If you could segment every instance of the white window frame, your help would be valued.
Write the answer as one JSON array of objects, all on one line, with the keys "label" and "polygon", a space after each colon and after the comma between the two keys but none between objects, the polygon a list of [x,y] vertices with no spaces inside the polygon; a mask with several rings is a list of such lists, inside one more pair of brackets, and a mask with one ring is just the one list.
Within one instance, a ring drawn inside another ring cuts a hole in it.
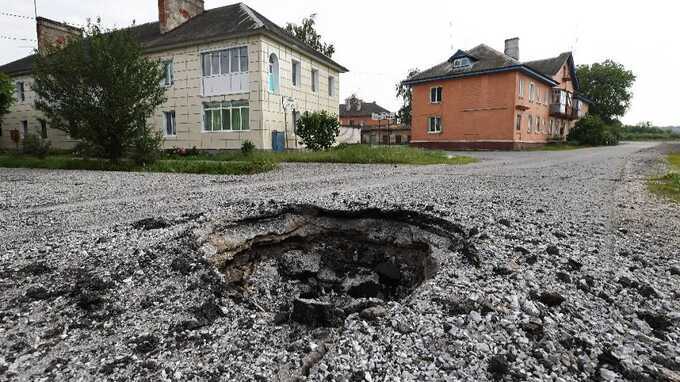
[{"label": "white window frame", "polygon": [[464,57],[460,58],[454,59],[453,63],[453,67],[456,68],[461,68],[466,67],[471,65],[471,62],[469,58],[467,57]]},{"label": "white window frame", "polygon": [[[169,110],[171,111],[163,112],[164,120],[164,136],[167,137],[175,137],[177,136],[176,125],[176,114],[175,110]],[[168,131],[168,122],[170,122],[172,126],[170,126],[173,133],[174,134],[169,134]],[[167,118],[169,117],[170,119]]]},{"label": "white window frame", "polygon": [[16,97],[16,101],[20,103],[25,101],[26,97],[25,96],[25,82],[23,81],[17,81],[15,84]]},{"label": "white window frame", "polygon": [[532,115],[528,115],[528,133],[532,133],[533,129],[533,117]]},{"label": "white window frame", "polygon": [[524,97],[525,93],[525,83],[524,79],[520,79],[519,82],[519,97],[522,98]]},{"label": "white window frame", "polygon": [[433,104],[438,104],[442,103],[443,97],[443,87],[441,86],[430,87],[430,103]]},{"label": "white window frame", "polygon": [[[249,49],[248,45],[237,45],[239,46],[217,48],[208,50],[200,51],[199,58],[200,58],[201,74],[202,78],[216,77],[234,74],[241,74],[248,73],[250,68],[249,57]],[[212,56],[210,62],[211,70],[210,75],[206,75],[205,71],[204,58],[207,55],[211,55],[213,54],[218,54],[218,63],[219,73],[215,74],[212,66],[213,63]],[[231,62],[233,57],[232,50],[238,50],[238,55],[237,55],[239,63],[238,67],[238,71],[232,71],[232,64]],[[228,58],[227,69],[228,69],[227,73],[222,73],[222,58],[224,57],[223,52],[228,52],[227,56]],[[241,49],[245,49],[245,55],[243,57]],[[245,62],[245,70],[243,70],[243,63]],[[245,61],[242,59],[245,57]]]},{"label": "white window frame", "polygon": [[165,60],[161,61],[164,73],[164,77],[162,83],[163,86],[167,87],[171,87],[174,83],[174,63],[172,59],[168,59],[170,60]]},{"label": "white window frame", "polygon": [[318,69],[311,69],[311,90],[314,94],[319,92],[319,80],[320,74]]},{"label": "white window frame", "polygon": [[515,119],[516,131],[521,131],[522,125],[522,114],[518,113]]},{"label": "white window frame", "polygon": [[335,95],[335,77],[333,76],[329,76],[328,79],[328,96],[330,97],[334,97]]},{"label": "white window frame", "polygon": [[534,98],[536,88],[534,83],[530,81],[529,86],[529,100],[530,102],[534,102]]},{"label": "white window frame", "polygon": [[[250,106],[248,100],[238,100],[236,101],[210,102],[203,103],[202,108],[202,133],[225,133],[250,131]],[[220,111],[221,130],[206,130],[206,112],[218,110]],[[239,129],[234,129],[232,123],[234,110],[239,110]],[[229,110],[229,129],[222,129],[224,126],[223,117],[224,115],[223,110]],[[248,110],[248,124],[247,129],[243,129],[243,120],[244,122],[243,112],[244,108]]]},{"label": "white window frame", "polygon": [[298,89],[301,85],[301,65],[302,67],[301,61],[296,60],[292,60],[291,67],[291,71],[292,73],[291,78],[292,86]]},{"label": "white window frame", "polygon": [[428,134],[438,134],[442,132],[442,125],[441,116],[431,116],[429,117],[428,118],[428,124],[427,128]]}]

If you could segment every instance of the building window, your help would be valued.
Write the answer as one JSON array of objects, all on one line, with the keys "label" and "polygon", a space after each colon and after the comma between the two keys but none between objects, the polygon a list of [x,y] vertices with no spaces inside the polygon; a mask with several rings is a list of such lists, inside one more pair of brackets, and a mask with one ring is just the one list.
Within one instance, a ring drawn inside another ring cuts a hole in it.
[{"label": "building window", "polygon": [[530,115],[528,117],[528,132],[531,133],[532,133],[533,129],[533,117],[534,116]]},{"label": "building window", "polygon": [[237,47],[239,48],[234,48],[210,52],[202,54],[202,72],[204,77],[218,76],[233,73],[243,73],[248,72],[248,47]]},{"label": "building window", "polygon": [[552,135],[554,135],[554,119],[552,118],[550,118],[549,123],[549,133]]},{"label": "building window", "polygon": [[26,120],[22,120],[24,121],[21,121],[23,137],[25,138],[28,134],[28,121]]},{"label": "building window", "polygon": [[176,116],[175,111],[170,111],[168,112],[164,112],[165,128],[165,135],[169,137],[173,137],[176,136]]},{"label": "building window", "polygon": [[248,101],[227,101],[225,102],[216,102],[204,104],[204,121],[203,132],[209,132],[232,131],[242,131],[249,130],[249,105]]},{"label": "building window", "polygon": [[46,120],[42,119],[39,120],[39,121],[41,128],[41,135],[42,139],[47,139],[48,135],[47,127],[47,123]]},{"label": "building window", "polygon": [[26,101],[25,100],[25,83],[22,81],[18,81],[20,82],[16,82],[15,90],[16,94],[16,100],[20,102]]},{"label": "building window", "polygon": [[292,63],[292,84],[295,88],[300,86],[301,76],[301,63],[298,61],[293,60]]},{"label": "building window", "polygon": [[519,97],[522,98],[524,97],[525,93],[525,81],[522,79],[520,79],[519,82]]},{"label": "building window", "polygon": [[522,117],[521,114],[517,114],[516,121],[516,130],[519,131],[521,130],[522,121]]},{"label": "building window", "polygon": [[278,93],[279,89],[279,62],[278,58],[275,54],[271,54],[269,59],[268,80],[268,88],[270,93]]},{"label": "building window", "polygon": [[428,133],[440,133],[442,130],[441,121],[441,117],[431,117],[429,118],[428,119]]},{"label": "building window", "polygon": [[354,120],[350,120],[349,122],[349,126],[352,127],[354,127]]},{"label": "building window", "polygon": [[435,87],[431,88],[430,98],[430,102],[434,104],[443,102],[442,101],[442,94],[443,88],[441,87]]},{"label": "building window", "polygon": [[534,99],[535,91],[535,86],[533,82],[532,81],[529,85],[529,101],[532,102],[533,102],[535,98]]},{"label": "building window", "polygon": [[469,58],[467,57],[462,57],[464,58],[459,58],[454,60],[453,63],[454,68],[461,68],[466,67],[471,65],[471,62]]},{"label": "building window", "polygon": [[174,83],[174,70],[173,63],[172,59],[167,61],[163,61],[162,63],[163,75],[164,75],[163,79],[160,83],[164,86],[172,86]]},{"label": "building window", "polygon": [[319,83],[319,71],[315,69],[312,69],[311,73],[311,77],[312,81],[311,88],[312,92],[316,92],[318,91]]},{"label": "building window", "polygon": [[334,97],[335,95],[335,78],[331,76],[329,76],[328,79],[328,93],[329,97]]}]

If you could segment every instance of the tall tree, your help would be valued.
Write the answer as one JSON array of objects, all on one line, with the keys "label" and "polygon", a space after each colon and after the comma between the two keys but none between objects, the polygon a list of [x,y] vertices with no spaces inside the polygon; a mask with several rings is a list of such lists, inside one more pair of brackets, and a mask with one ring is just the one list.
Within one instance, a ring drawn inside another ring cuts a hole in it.
[{"label": "tall tree", "polygon": [[[402,99],[402,106],[399,110],[397,114],[402,123],[411,126],[412,115],[411,111],[412,107],[412,91],[411,87],[400,82],[395,86],[396,92],[396,97]],[[420,72],[418,68],[408,70],[407,80]]]},{"label": "tall tree", "polygon": [[10,77],[3,73],[0,73],[0,126],[2,126],[2,120],[4,116],[9,112],[11,107],[14,103],[15,99],[14,95],[15,89]]},{"label": "tall tree", "polygon": [[335,52],[335,48],[333,44],[326,43],[322,42],[322,38],[315,28],[316,23],[315,19],[317,14],[312,14],[307,18],[303,18],[301,25],[299,25],[292,23],[287,23],[285,29],[288,33],[311,46],[315,50],[324,55],[331,58]]},{"label": "tall tree", "polygon": [[579,91],[594,102],[589,109],[590,113],[600,116],[605,123],[610,123],[618,118],[623,116],[630,107],[632,98],[632,87],[636,79],[632,71],[628,70],[622,65],[610,60],[606,60],[603,62],[590,65],[580,65],[577,70],[577,75],[580,85]]},{"label": "tall tree", "polygon": [[37,95],[36,107],[43,112],[53,128],[64,131],[76,139],[80,139],[93,146],[105,157],[114,162],[119,161],[127,151],[139,145],[139,140],[148,140],[153,132],[148,127],[147,121],[153,114],[156,108],[166,100],[165,88],[160,84],[164,74],[158,62],[145,58],[140,45],[127,29],[104,31],[97,23],[87,27],[83,37],[72,40],[64,47],[48,47],[45,54],[39,55],[34,66],[35,81],[33,88]]}]

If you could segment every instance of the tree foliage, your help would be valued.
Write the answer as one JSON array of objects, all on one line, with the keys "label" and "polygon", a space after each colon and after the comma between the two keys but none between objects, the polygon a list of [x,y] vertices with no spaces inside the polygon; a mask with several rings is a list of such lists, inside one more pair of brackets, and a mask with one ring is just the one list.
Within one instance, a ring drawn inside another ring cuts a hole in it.
[{"label": "tree foliage", "polygon": [[15,89],[10,77],[3,73],[0,73],[0,127],[2,124],[2,120],[3,116],[9,113],[11,107],[15,101],[14,95]]},{"label": "tree foliage", "polygon": [[315,27],[316,23],[315,19],[317,14],[313,14],[306,18],[303,19],[300,25],[292,23],[287,23],[285,29],[288,33],[307,44],[320,53],[330,58],[332,57],[335,52],[335,48],[333,44],[326,43],[322,41],[322,36],[317,32]]},{"label": "tree foliage", "polygon": [[98,24],[88,26],[83,37],[72,40],[64,47],[48,47],[45,55],[39,55],[34,66],[35,81],[33,88],[37,95],[36,108],[43,112],[53,128],[64,131],[73,138],[82,140],[96,148],[106,158],[115,163],[130,150],[148,146],[152,130],[148,128],[147,121],[153,114],[156,108],[166,100],[165,88],[160,85],[163,73],[159,64],[144,57],[141,46],[128,30],[103,31]]},{"label": "tree foliage", "polygon": [[569,132],[568,141],[575,142],[582,145],[597,146],[601,146],[618,145],[621,135],[621,127],[619,122],[606,123],[597,114],[588,114],[576,123],[576,127]]},{"label": "tree foliage", "polygon": [[337,116],[330,115],[325,111],[311,113],[306,111],[300,118],[297,123],[296,130],[296,134],[301,140],[306,147],[314,151],[318,151],[328,149],[335,143],[335,139],[339,134],[340,125]]},{"label": "tree foliage", "polygon": [[630,107],[632,98],[632,87],[636,78],[632,71],[626,70],[624,66],[611,60],[606,60],[603,62],[590,65],[580,65],[577,70],[577,76],[579,80],[579,92],[594,102],[590,107],[589,113],[598,115],[606,123],[610,123],[617,119],[617,117],[622,117]]},{"label": "tree foliage", "polygon": [[[404,124],[410,126],[411,124],[412,116],[411,112],[412,106],[412,91],[411,87],[404,84],[400,81],[395,87],[397,98],[402,99],[402,105],[397,114],[400,121]],[[420,72],[419,69],[410,69],[407,78],[411,78]]]}]

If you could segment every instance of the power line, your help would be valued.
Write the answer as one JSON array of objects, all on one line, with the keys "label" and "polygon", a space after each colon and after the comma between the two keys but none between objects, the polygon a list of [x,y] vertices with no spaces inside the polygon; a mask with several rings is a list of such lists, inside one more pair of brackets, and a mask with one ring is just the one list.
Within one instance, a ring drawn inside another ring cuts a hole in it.
[{"label": "power line", "polygon": [[29,20],[33,20],[37,19],[35,17],[20,15],[12,13],[6,12],[0,12],[1,17],[2,16],[5,16],[19,18]]},{"label": "power line", "polygon": [[35,39],[18,37],[2,35],[0,35],[0,39],[18,41],[37,42],[37,40]]}]

